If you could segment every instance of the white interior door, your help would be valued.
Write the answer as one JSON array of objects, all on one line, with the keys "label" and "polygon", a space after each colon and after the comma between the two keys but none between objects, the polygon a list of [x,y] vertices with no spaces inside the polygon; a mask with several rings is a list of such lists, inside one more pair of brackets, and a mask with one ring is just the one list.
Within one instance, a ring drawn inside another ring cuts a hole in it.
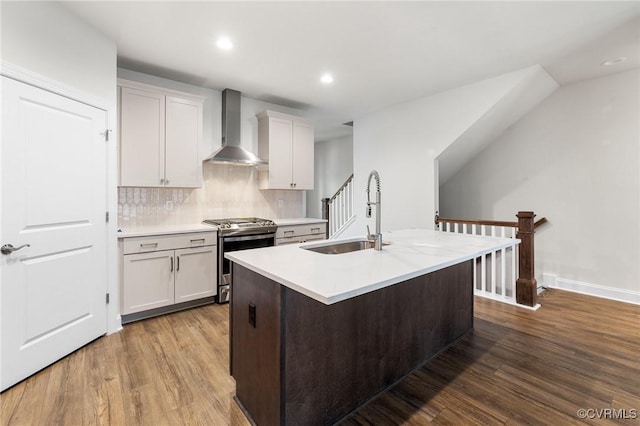
[{"label": "white interior door", "polygon": [[0,390],[5,389],[61,358],[106,332],[107,314],[105,297],[107,289],[106,158],[106,143],[103,134],[106,127],[106,112],[90,106],[2,76],[2,131],[0,173],[1,184],[0,245],[27,246],[10,254],[0,254]]}]

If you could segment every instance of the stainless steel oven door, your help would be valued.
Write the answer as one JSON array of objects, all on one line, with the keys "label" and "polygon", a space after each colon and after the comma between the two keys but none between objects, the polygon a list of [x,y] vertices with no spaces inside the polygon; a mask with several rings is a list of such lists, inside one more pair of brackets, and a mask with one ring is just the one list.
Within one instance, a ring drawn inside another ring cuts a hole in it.
[{"label": "stainless steel oven door", "polygon": [[270,247],[275,245],[275,232],[266,234],[219,237],[218,264],[218,303],[225,303],[229,302],[232,281],[231,270],[231,263],[228,259],[224,258],[224,254],[234,251],[256,248]]}]

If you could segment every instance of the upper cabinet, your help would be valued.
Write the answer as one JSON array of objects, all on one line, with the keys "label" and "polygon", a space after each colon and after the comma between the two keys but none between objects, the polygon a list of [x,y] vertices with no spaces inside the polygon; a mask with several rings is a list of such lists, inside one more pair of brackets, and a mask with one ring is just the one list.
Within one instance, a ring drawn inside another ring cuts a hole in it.
[{"label": "upper cabinet", "polygon": [[151,187],[201,187],[202,165],[199,151],[203,133],[203,98],[197,96],[119,79],[120,93],[120,186]]},{"label": "upper cabinet", "polygon": [[259,124],[258,130],[259,146],[259,156],[263,159],[268,161],[268,165],[259,169],[259,189],[283,189],[312,190],[314,186],[314,129],[312,121],[303,118],[267,110],[257,115]]}]

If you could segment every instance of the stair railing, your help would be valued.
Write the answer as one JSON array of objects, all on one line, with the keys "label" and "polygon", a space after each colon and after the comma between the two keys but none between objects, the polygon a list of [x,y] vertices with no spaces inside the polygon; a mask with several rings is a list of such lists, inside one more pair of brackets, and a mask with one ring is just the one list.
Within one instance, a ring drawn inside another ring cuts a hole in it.
[{"label": "stair railing", "polygon": [[535,213],[522,211],[516,215],[519,221],[468,220],[445,218],[435,215],[436,228],[443,232],[449,232],[466,234],[521,239],[521,244],[503,249],[476,258],[474,272],[474,294],[508,303],[522,305],[530,307],[536,307],[537,287],[534,270],[534,238],[535,228],[546,222],[546,217],[534,222]]},{"label": "stair railing", "polygon": [[352,173],[335,193],[331,198],[322,198],[322,218],[328,221],[327,226],[327,238],[335,237],[342,233],[346,228],[355,218],[353,202],[354,195],[353,190],[353,180],[354,176]]}]

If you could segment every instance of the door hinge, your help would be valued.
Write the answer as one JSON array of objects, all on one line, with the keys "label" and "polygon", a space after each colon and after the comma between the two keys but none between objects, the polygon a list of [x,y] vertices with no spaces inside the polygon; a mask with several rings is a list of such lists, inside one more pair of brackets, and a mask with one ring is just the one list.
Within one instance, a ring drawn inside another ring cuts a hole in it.
[{"label": "door hinge", "polygon": [[110,294],[108,293],[106,293],[106,304],[109,304],[110,302]]},{"label": "door hinge", "polygon": [[109,212],[107,211],[105,215],[106,222],[108,223],[109,221]]},{"label": "door hinge", "polygon": [[109,140],[109,135],[111,131],[112,130],[107,129],[102,133],[100,134],[104,136],[106,142],[110,141]]}]

